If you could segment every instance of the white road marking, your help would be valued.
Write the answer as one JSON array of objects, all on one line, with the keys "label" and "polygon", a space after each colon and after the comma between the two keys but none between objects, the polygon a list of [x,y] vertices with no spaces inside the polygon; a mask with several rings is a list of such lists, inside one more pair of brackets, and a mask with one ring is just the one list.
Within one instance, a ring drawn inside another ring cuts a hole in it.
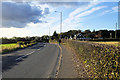
[{"label": "white road marking", "polygon": [[33,51],[31,52],[30,53],[20,57],[16,59],[16,61],[21,59],[29,55],[30,55],[36,51]]},{"label": "white road marking", "polygon": [[[38,49],[36,50],[38,50],[42,49],[40,48]],[[45,44],[44,47],[46,46]]]}]

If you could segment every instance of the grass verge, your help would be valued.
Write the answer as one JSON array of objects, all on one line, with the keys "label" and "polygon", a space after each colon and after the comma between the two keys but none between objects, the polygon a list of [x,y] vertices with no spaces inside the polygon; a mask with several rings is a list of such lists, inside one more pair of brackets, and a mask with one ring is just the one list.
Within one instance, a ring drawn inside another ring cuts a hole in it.
[{"label": "grass verge", "polygon": [[119,78],[120,80],[120,47],[118,47],[111,45],[100,44],[91,42],[78,41],[68,40],[63,40],[64,44],[68,45],[69,46],[73,49],[74,49],[75,53],[80,56],[79,57],[79,58],[82,62],[83,63],[86,70],[89,75],[90,78]]},{"label": "grass verge", "polygon": [[15,43],[13,44],[0,44],[0,54],[11,53],[9,52],[15,51],[19,49],[21,49],[31,46],[35,45],[37,43],[32,43],[28,45],[25,45],[19,46],[19,44]]}]

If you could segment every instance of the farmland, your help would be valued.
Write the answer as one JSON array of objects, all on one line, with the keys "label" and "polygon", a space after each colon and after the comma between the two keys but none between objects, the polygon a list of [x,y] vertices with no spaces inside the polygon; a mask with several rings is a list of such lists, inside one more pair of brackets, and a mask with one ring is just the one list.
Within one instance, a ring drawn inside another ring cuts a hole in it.
[{"label": "farmland", "polygon": [[15,43],[11,44],[0,44],[0,49],[1,47],[0,52],[1,53],[2,52],[6,52],[12,50],[13,50],[19,47],[19,45]]},{"label": "farmland", "polygon": [[12,48],[17,46],[17,44],[15,43],[11,44],[0,44],[0,47],[2,47],[2,49],[7,48]]},{"label": "farmland", "polygon": [[104,44],[109,45],[113,45],[117,47],[120,46],[120,42],[116,41],[112,41],[114,42],[95,42],[93,43]]},{"label": "farmland", "polygon": [[27,47],[31,46],[35,44],[37,44],[37,42],[33,41],[29,42],[25,42],[21,41],[20,42],[8,44],[0,44],[0,53],[6,53],[17,50],[18,49],[26,48]]}]

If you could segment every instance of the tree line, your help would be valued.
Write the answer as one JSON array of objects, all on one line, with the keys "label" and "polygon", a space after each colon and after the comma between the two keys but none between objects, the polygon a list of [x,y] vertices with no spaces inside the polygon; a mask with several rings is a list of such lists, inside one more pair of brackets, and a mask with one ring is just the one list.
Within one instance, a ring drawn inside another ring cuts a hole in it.
[{"label": "tree line", "polygon": [[90,31],[89,29],[87,30],[83,30],[85,31],[79,30],[68,30],[70,31],[60,33],[60,34],[55,31],[54,32],[52,36],[44,35],[41,37],[37,36],[29,37],[30,36],[22,37],[14,37],[10,38],[4,37],[0,38],[1,45],[2,44],[17,43],[22,44],[26,44],[26,45],[30,43],[31,42],[49,42],[50,38],[52,40],[59,40],[60,38],[63,39],[68,39],[76,37],[74,36],[80,33],[87,38],[96,39],[101,39],[99,38],[104,39],[116,39],[114,38],[119,39],[120,39],[120,30],[115,30],[117,31],[111,30],[102,30],[94,31],[96,30]]},{"label": "tree line", "polygon": [[96,30],[90,31],[89,29],[84,31],[80,30],[70,30],[66,32],[61,33],[61,34],[56,33],[56,30],[51,37],[52,41],[54,39],[58,40],[61,36],[62,39],[69,39],[70,37],[72,38],[76,37],[74,36],[80,33],[85,37],[87,38],[96,39],[101,39],[99,38],[104,39],[116,39],[114,38],[119,39],[120,37],[120,30],[115,30],[117,31],[111,30],[102,30],[94,31]]},{"label": "tree line", "polygon": [[47,39],[49,39],[48,35],[45,35],[41,37],[38,36],[30,37],[29,36],[25,37],[14,37],[10,38],[4,37],[0,38],[0,43],[3,44],[15,43],[24,44],[26,45],[33,42],[48,42],[49,40]]}]

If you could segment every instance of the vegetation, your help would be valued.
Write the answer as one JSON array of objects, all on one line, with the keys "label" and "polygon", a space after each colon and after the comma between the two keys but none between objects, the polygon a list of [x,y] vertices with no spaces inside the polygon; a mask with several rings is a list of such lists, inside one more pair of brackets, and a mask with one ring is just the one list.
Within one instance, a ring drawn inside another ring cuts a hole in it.
[{"label": "vegetation", "polygon": [[55,40],[49,40],[49,43],[55,44],[59,43]]},{"label": "vegetation", "polygon": [[[77,36],[75,35],[81,34],[86,38],[91,39],[88,41],[120,41],[120,30],[115,30],[117,31],[111,30],[107,31],[109,30],[104,30],[94,31],[96,30],[90,31],[89,29],[84,31],[80,30],[69,30],[68,32],[64,32],[59,34],[55,31],[51,37],[52,40],[55,40],[53,39],[57,40],[61,37],[63,39],[77,39],[75,37]],[[116,33],[116,38],[115,35],[115,31]]]},{"label": "vegetation", "polygon": [[120,80],[120,47],[118,47],[111,45],[99,44],[91,42],[83,41],[66,40],[65,40],[63,42],[67,44],[69,46],[78,54],[79,58],[83,63],[86,70],[87,70],[87,74],[88,73],[90,78],[119,78]]},{"label": "vegetation", "polygon": [[109,45],[113,45],[117,47],[120,46],[120,42],[116,41],[111,41],[113,42],[110,41],[108,42],[95,42],[93,43],[104,44]]},{"label": "vegetation", "polygon": [[54,31],[53,36],[52,35],[51,39],[54,40],[58,41],[60,37],[60,33],[59,35],[56,31]]},{"label": "vegetation", "polygon": [[0,43],[1,41],[0,46],[0,50],[1,48],[0,53],[4,54],[5,53],[6,53],[20,49],[28,47],[33,45],[39,42],[49,42],[49,36],[47,35],[45,35],[41,37],[36,36],[34,37],[27,37],[29,36],[25,37],[18,37],[8,38],[4,37],[0,38]]},{"label": "vegetation", "polygon": [[28,47],[33,45],[37,43],[38,42],[35,42],[34,40],[29,42],[26,41],[22,42],[24,41],[20,41],[16,43],[8,44],[0,44],[0,49],[1,47],[0,53],[4,54],[5,53],[6,53],[20,49]]},{"label": "vegetation", "polygon": [[11,50],[15,49],[19,47],[18,44],[14,43],[12,44],[0,44],[1,49],[0,52],[0,53],[5,52],[9,51],[7,50]]}]

